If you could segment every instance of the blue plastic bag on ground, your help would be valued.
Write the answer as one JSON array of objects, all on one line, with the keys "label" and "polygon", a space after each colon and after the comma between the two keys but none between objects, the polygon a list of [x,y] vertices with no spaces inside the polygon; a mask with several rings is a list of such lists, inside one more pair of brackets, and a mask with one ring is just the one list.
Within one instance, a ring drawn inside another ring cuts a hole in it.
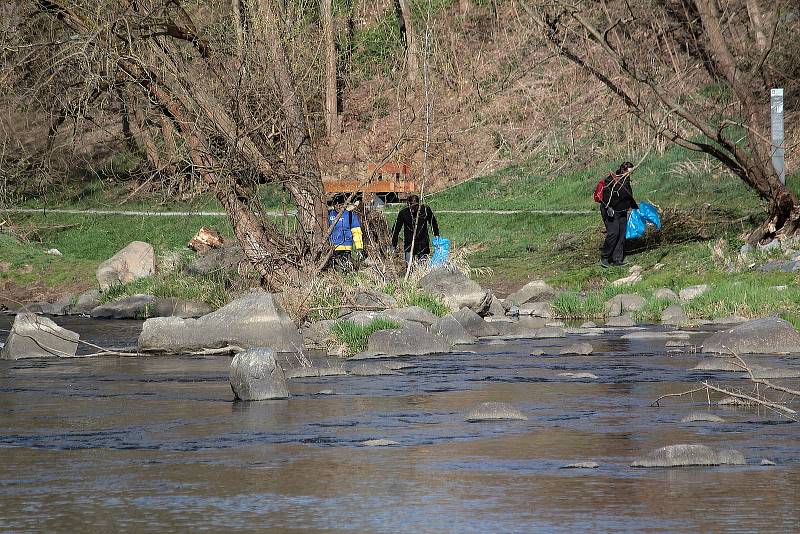
[{"label": "blue plastic bag on ground", "polygon": [[630,211],[627,222],[626,235],[626,239],[633,239],[641,237],[644,233],[646,228],[646,223],[637,209]]},{"label": "blue plastic bag on ground", "polygon": [[441,237],[433,237],[432,242],[434,249],[432,256],[429,262],[429,266],[433,267],[445,264],[449,258],[449,246],[450,244],[449,239]]},{"label": "blue plastic bag on ground", "polygon": [[640,202],[638,211],[640,215],[645,222],[653,224],[657,229],[661,229],[661,220],[657,210],[655,206],[647,202]]}]

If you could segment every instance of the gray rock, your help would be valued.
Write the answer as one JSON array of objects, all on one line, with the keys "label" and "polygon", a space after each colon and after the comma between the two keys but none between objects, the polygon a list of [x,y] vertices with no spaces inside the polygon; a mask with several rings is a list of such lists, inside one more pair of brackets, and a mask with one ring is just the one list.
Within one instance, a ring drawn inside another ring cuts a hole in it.
[{"label": "gray rock", "polygon": [[776,251],[781,250],[781,243],[779,239],[774,239],[765,244],[758,244],[757,246],[759,250],[763,252]]},{"label": "gray rock", "polygon": [[437,321],[431,328],[431,332],[445,338],[451,345],[466,344],[472,344],[477,342],[477,338],[467,332],[460,322],[450,313]]},{"label": "gray rock", "polygon": [[381,362],[368,362],[352,366],[348,370],[348,374],[354,376],[370,376],[393,375],[401,374],[400,373]]},{"label": "gray rock", "polygon": [[403,308],[385,310],[383,314],[391,320],[402,322],[403,321],[410,321],[419,323],[424,325],[429,326],[437,322],[440,318],[429,311],[417,306],[412,306]]},{"label": "gray rock", "polygon": [[342,376],[347,374],[343,366],[312,366],[310,367],[299,367],[287,369],[284,370],[284,375],[286,379],[293,379],[315,377]]},{"label": "gray rock", "polygon": [[386,439],[372,439],[361,442],[361,446],[374,447],[378,447],[400,445],[397,441]]},{"label": "gray rock", "polygon": [[590,329],[597,328],[597,324],[591,321],[588,321],[581,324],[580,327],[586,329]]},{"label": "gray rock", "polygon": [[648,455],[633,462],[631,467],[673,467],[696,466],[737,465],[743,465],[747,462],[741,452],[735,450],[713,449],[707,446],[698,444],[678,444],[664,447],[651,451]]},{"label": "gray rock", "polygon": [[662,323],[670,325],[682,325],[688,323],[688,318],[682,306],[674,303],[661,312],[661,319]]},{"label": "gray rock", "polygon": [[506,312],[506,309],[498,298],[493,296],[486,314],[499,317],[501,316],[505,316]]},{"label": "gray rock", "polygon": [[387,368],[393,370],[398,370],[417,367],[412,363],[396,361],[385,361],[380,363]]},{"label": "gray rock", "polygon": [[528,418],[517,409],[509,404],[501,402],[484,402],[469,412],[466,418],[466,422],[474,422],[498,420],[527,420]]},{"label": "gray rock", "polygon": [[605,325],[607,327],[616,328],[634,327],[637,324],[635,322],[630,315],[626,314],[618,317],[613,317],[609,318]]},{"label": "gray rock", "polygon": [[725,396],[716,403],[721,406],[755,406],[758,404],[749,400],[731,396]]},{"label": "gray rock", "polygon": [[765,466],[774,466],[777,464],[776,463],[768,459],[762,459],[760,463],[760,465]]},{"label": "gray rock", "polygon": [[528,330],[534,330],[546,327],[548,322],[547,319],[527,316],[522,316],[516,324],[519,330],[523,331]]},{"label": "gray rock", "polygon": [[355,294],[353,298],[354,302],[357,306],[372,307],[393,308],[398,304],[396,299],[390,295],[371,289],[360,289]]},{"label": "gray rock", "polygon": [[[348,321],[363,326],[367,325],[378,319],[391,320],[386,314],[386,310],[376,311],[366,311],[362,310],[352,312],[342,315],[339,319],[344,321]],[[400,326],[404,321],[396,320],[396,321]]]},{"label": "gray rock", "polygon": [[302,334],[304,344],[306,347],[323,348],[327,346],[327,342],[331,337],[331,327],[335,324],[336,320],[322,320],[310,324],[303,329]]},{"label": "gray rock", "polygon": [[59,316],[67,315],[72,305],[73,299],[76,298],[72,295],[66,295],[52,303],[38,303],[38,312],[46,315]]},{"label": "gray rock", "polygon": [[324,389],[317,392],[316,391],[316,395],[334,395],[335,393],[333,390],[329,389]]},{"label": "gray rock", "polygon": [[529,355],[532,357],[537,357],[545,355],[546,353],[544,350],[540,349],[534,349],[536,350],[532,350]]},{"label": "gray rock", "polygon": [[590,379],[594,380],[599,378],[598,376],[592,373],[588,372],[563,372],[556,375],[556,376],[575,379]]},{"label": "gray rock", "polygon": [[783,354],[800,352],[800,333],[788,322],[776,317],[767,317],[746,322],[730,329],[713,334],[704,341],[703,348],[705,352],[725,354]]},{"label": "gray rock", "polygon": [[449,352],[451,346],[444,337],[429,333],[421,324],[397,329],[383,330],[375,332],[369,337],[367,350],[354,356],[352,359],[382,358],[391,357],[424,355]]},{"label": "gray rock", "polygon": [[156,301],[156,297],[150,295],[138,294],[120,300],[103,304],[91,310],[90,314],[92,318],[115,319],[128,319],[143,318],[151,316]]},{"label": "gray rock", "polygon": [[200,317],[214,311],[208,304],[198,301],[180,299],[172,297],[165,298],[156,298],[149,312],[149,317],[180,317],[185,318]]},{"label": "gray rock", "polygon": [[726,421],[723,418],[717,415],[704,412],[696,412],[684,417],[681,421],[681,423],[700,422],[707,422],[722,423]]},{"label": "gray rock", "polygon": [[90,314],[91,310],[99,305],[100,293],[98,289],[91,289],[79,295],[75,301],[70,307],[68,311],[69,314],[80,315],[86,315]]},{"label": "gray rock", "polygon": [[671,348],[682,347],[692,346],[692,343],[690,341],[682,340],[677,340],[671,339],[665,343],[665,347],[667,348]]},{"label": "gray rock", "polygon": [[63,328],[59,326],[50,319],[30,313],[21,313],[16,315],[15,319],[5,343],[0,350],[0,359],[13,360],[31,358],[66,357],[76,356],[79,334]]},{"label": "gray rock", "polygon": [[597,462],[589,461],[583,462],[578,462],[565,465],[560,468],[562,469],[592,469],[600,467]]},{"label": "gray rock", "polygon": [[210,274],[214,272],[222,272],[234,269],[242,262],[246,259],[242,250],[237,244],[231,244],[218,248],[214,248],[202,255],[198,256],[188,265],[186,269],[189,274],[200,275]]},{"label": "gray rock", "polygon": [[593,352],[593,348],[591,344],[587,343],[576,343],[561,349],[559,353],[561,355],[588,355]]},{"label": "gray rock", "polygon": [[646,300],[642,296],[634,294],[619,294],[606,301],[605,306],[606,315],[609,317],[614,317],[622,315],[622,313],[632,311],[638,311],[646,304]]},{"label": "gray rock", "polygon": [[551,306],[549,302],[528,302],[528,303],[521,305],[519,309],[519,314],[535,317],[544,318],[551,318]]},{"label": "gray rock", "polygon": [[679,300],[679,296],[675,292],[668,288],[658,288],[653,293],[653,297],[655,298],[668,300],[673,302],[677,302]]},{"label": "gray rock", "polygon": [[680,340],[686,340],[690,339],[690,335],[688,333],[678,332],[669,332],[645,330],[643,331],[632,332],[621,336],[622,339],[635,340],[661,340],[665,339]]},{"label": "gray rock", "polygon": [[487,322],[472,310],[465,307],[452,314],[452,317],[461,324],[468,334],[477,337],[481,337],[498,335],[499,331],[495,323]]},{"label": "gray rock", "polygon": [[145,321],[139,339],[139,349],[145,351],[182,352],[210,348],[218,348],[228,346],[237,346],[245,349],[252,347],[268,347],[277,352],[297,352],[303,348],[303,342],[296,326],[283,308],[279,300],[279,295],[259,292],[253,292],[238,298],[220,309],[196,319],[186,319],[170,317],[149,319]]},{"label": "gray rock", "polygon": [[689,301],[705,293],[709,290],[709,286],[706,284],[697,285],[688,287],[680,290],[679,295],[680,300],[685,301]]},{"label": "gray rock", "polygon": [[441,298],[454,311],[466,307],[479,314],[486,313],[491,302],[492,294],[462,273],[440,268],[431,271],[420,279],[419,286],[430,293]]},{"label": "gray rock", "polygon": [[535,330],[535,338],[540,339],[545,339],[562,338],[566,336],[565,330],[560,327],[543,327]]},{"label": "gray rock", "polygon": [[508,296],[506,300],[520,307],[524,304],[531,302],[548,301],[556,296],[556,290],[542,280],[533,280],[525,285],[517,291]]},{"label": "gray rock", "polygon": [[753,249],[752,245],[745,243],[740,249],[739,253],[741,257],[745,258],[751,253]]},{"label": "gray rock", "polygon": [[130,283],[135,280],[152,275],[155,271],[155,255],[153,247],[147,243],[139,241],[134,241],[118,252],[111,258],[100,264],[97,270],[96,275],[100,290],[104,291],[113,285]]},{"label": "gray rock", "polygon": [[265,348],[252,348],[236,355],[231,361],[229,375],[229,382],[236,399],[247,401],[253,401],[288,398],[289,393],[285,378],[284,372],[276,361],[274,352]]},{"label": "gray rock", "polygon": [[690,370],[697,371],[713,371],[736,372],[743,372],[744,370],[738,365],[737,362],[727,358],[712,357],[710,358],[706,358],[702,360],[694,367]]}]

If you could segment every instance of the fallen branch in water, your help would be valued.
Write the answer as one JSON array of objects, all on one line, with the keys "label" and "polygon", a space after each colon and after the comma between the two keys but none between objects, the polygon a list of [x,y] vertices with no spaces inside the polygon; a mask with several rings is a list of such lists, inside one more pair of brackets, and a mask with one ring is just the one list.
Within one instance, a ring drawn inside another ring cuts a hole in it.
[{"label": "fallen branch in water", "polygon": [[659,401],[660,401],[666,398],[673,397],[680,397],[698,392],[704,391],[708,392],[708,388],[704,387],[694,389],[679,393],[672,393],[663,395],[658,398],[650,404],[650,407],[656,407],[660,406]]}]

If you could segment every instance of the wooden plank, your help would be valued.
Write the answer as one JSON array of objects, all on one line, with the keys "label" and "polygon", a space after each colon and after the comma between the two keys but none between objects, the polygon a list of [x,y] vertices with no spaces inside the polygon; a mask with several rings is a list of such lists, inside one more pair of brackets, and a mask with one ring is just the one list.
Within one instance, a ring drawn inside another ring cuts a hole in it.
[{"label": "wooden plank", "polygon": [[398,182],[385,180],[375,181],[362,186],[360,181],[354,180],[335,180],[333,181],[324,181],[323,185],[325,193],[343,193],[356,191],[367,193],[386,193],[390,192],[401,193],[409,193],[416,191],[416,182],[410,181],[400,181]]}]

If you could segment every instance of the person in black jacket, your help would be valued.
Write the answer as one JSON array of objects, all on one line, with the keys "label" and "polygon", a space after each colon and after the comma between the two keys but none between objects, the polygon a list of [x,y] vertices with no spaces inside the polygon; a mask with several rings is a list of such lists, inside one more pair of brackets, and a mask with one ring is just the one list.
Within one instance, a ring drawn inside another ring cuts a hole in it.
[{"label": "person in black jacket", "polygon": [[624,248],[628,215],[628,209],[638,209],[638,205],[634,199],[630,179],[634,164],[626,162],[621,165],[619,169],[608,177],[603,188],[603,200],[601,206],[606,227],[606,237],[601,254],[601,266],[605,268],[611,265],[619,266],[624,264]]},{"label": "person in black jacket", "polygon": [[439,238],[439,229],[437,220],[431,209],[426,205],[420,203],[419,195],[411,195],[408,199],[408,206],[400,211],[393,229],[391,244],[393,248],[397,249],[400,231],[403,230],[403,235],[405,258],[408,263],[412,260],[412,241],[413,243],[413,259],[423,259],[430,254],[430,247],[428,229],[428,224],[432,228],[434,236]]}]

